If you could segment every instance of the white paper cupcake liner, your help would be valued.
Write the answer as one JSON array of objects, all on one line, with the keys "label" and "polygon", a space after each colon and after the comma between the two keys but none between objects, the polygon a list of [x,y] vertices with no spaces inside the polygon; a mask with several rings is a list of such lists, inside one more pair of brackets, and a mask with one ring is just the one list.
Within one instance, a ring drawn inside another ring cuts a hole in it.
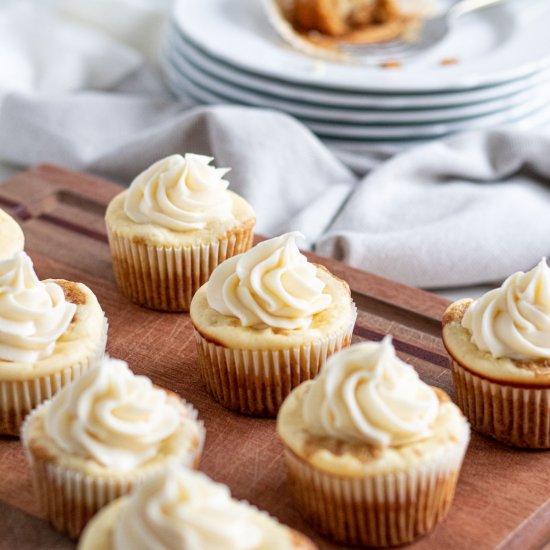
[{"label": "white paper cupcake liner", "polygon": [[[137,469],[117,475],[113,474],[109,477],[72,470],[58,464],[48,456],[43,457],[41,452],[34,452],[28,441],[28,427],[35,413],[28,416],[21,430],[23,443],[30,466],[34,490],[41,509],[45,517],[56,529],[72,538],[77,538],[88,522],[102,507],[119,497],[128,493],[141,482],[154,476],[166,467],[166,461],[161,461],[144,469]],[[189,418],[199,425],[199,442],[196,448],[188,454],[177,457],[183,466],[196,469],[198,468],[204,444],[205,430],[202,421],[198,421],[198,412],[192,405],[182,400]],[[50,403],[46,402],[35,410],[39,411]],[[167,455],[166,459],[172,458]]]},{"label": "white paper cupcake liner", "polygon": [[452,367],[452,376],[457,398],[457,403],[475,430],[510,445],[525,448],[541,449],[550,448],[550,388],[526,388],[489,381],[465,369],[455,361],[451,361]]},{"label": "white paper cupcake liner", "polygon": [[131,301],[142,306],[161,311],[188,311],[192,297],[201,286],[206,283],[215,267],[228,258],[246,251],[252,246],[254,222],[246,221],[227,232],[224,238],[214,242],[186,247],[159,247],[135,242],[120,235],[108,227],[108,233],[116,281],[122,293]]},{"label": "white paper cupcake liner", "polygon": [[468,440],[455,446],[437,460],[411,470],[365,477],[339,476],[322,471],[309,464],[287,448],[285,452],[288,472],[289,488],[297,509],[312,526],[322,534],[342,543],[366,546],[385,547],[409,543],[432,530],[446,515],[451,505]]},{"label": "white paper cupcake liner", "polygon": [[75,364],[67,366],[61,370],[53,373],[26,380],[0,381],[0,434],[19,436],[21,425],[28,413],[42,403],[50,399],[65,386],[79,377],[90,368],[98,364],[104,355],[107,340],[108,322],[105,317],[103,335],[97,346],[87,358]]},{"label": "white paper cupcake liner", "polygon": [[215,344],[205,338],[195,329],[195,334],[202,377],[210,394],[226,408],[243,413],[257,416],[274,417],[285,399],[293,389],[303,382],[316,377],[329,356],[341,349],[350,345],[357,312],[353,303],[352,320],[343,332],[297,347],[279,350],[252,350],[234,349]]}]

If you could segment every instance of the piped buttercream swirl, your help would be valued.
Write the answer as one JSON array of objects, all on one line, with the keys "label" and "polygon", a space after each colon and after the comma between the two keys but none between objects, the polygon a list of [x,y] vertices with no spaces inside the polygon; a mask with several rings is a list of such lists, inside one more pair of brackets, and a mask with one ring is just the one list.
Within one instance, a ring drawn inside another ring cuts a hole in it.
[{"label": "piped buttercream swirl", "polygon": [[63,290],[57,283],[40,281],[34,271],[32,261],[26,253],[18,252],[11,258],[0,262],[0,360],[15,362],[35,362],[53,355],[57,340],[64,334],[75,314],[76,306],[65,299]]},{"label": "piped buttercream swirl", "polygon": [[517,272],[508,277],[500,287],[490,291],[471,304],[466,311],[462,320],[462,326],[470,331],[473,343],[481,350],[491,353],[495,358],[506,357],[519,360],[532,359],[550,359],[550,270],[545,258],[535,267],[526,273]]},{"label": "piped buttercream swirl", "polygon": [[422,381],[414,369],[397,357],[389,336],[380,343],[369,342],[354,345],[331,356],[318,378],[313,381],[303,403],[303,418],[309,432],[315,435],[333,438],[344,441],[365,443],[378,447],[397,446],[423,440],[431,435],[431,426],[438,414],[439,402],[434,390]]},{"label": "piped buttercream swirl", "polygon": [[89,370],[74,382],[64,388],[53,398],[45,416],[45,431],[62,451],[87,459],[91,459],[106,467],[122,471],[130,470],[155,457],[162,442],[175,433],[180,422],[180,411],[169,402],[166,392],[153,386],[148,377],[134,375],[125,362],[106,357],[100,365]]},{"label": "piped buttercream swirl", "polygon": [[237,317],[243,326],[266,326],[279,329],[306,329],[311,325],[313,316],[329,307],[332,300],[330,295],[323,292],[325,285],[318,276],[318,268],[309,262],[296,246],[295,239],[302,234],[293,232],[260,243],[250,250],[227,260],[218,266],[211,275],[207,288],[207,297],[209,306],[221,314]]},{"label": "piped buttercream swirl", "polygon": [[145,482],[131,494],[113,530],[113,550],[149,550],[153,548],[161,550],[257,550],[261,549],[284,550],[290,548],[287,537],[273,527],[275,521],[245,503],[232,499],[226,486],[216,483],[203,474],[177,467],[172,463],[161,475]]},{"label": "piped buttercream swirl", "polygon": [[24,236],[21,228],[13,218],[7,214],[4,210],[0,209],[0,260],[11,258],[14,254],[23,250],[24,248]]},{"label": "piped buttercream swirl", "polygon": [[171,230],[181,232],[202,229],[212,222],[226,220],[232,218],[232,198],[227,189],[229,183],[223,178],[229,169],[216,168],[209,165],[213,158],[189,153],[184,156],[175,154],[158,161],[136,177],[130,186],[125,201],[125,213],[136,223],[154,223]]}]

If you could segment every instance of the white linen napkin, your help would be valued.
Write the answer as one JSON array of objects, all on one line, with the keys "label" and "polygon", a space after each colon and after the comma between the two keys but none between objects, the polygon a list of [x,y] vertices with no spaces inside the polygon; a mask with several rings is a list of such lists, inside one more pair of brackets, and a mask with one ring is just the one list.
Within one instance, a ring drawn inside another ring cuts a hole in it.
[{"label": "white linen napkin", "polygon": [[[19,6],[0,11],[0,29],[13,29],[5,35],[0,31],[0,91],[6,94],[0,105],[0,159],[24,166],[47,162],[93,172],[128,184],[137,173],[162,156],[189,151],[215,156],[216,165],[233,167],[229,177],[232,189],[249,200],[257,211],[258,231],[271,236],[289,230],[301,230],[307,237],[305,244],[318,252],[406,283],[433,288],[498,281],[517,269],[528,269],[550,252],[550,132],[519,133],[508,129],[462,135],[411,150],[388,160],[361,150],[350,152],[328,147],[296,120],[284,114],[257,109],[227,106],[191,108],[170,98],[156,75],[142,61],[156,48],[162,15],[150,15],[158,24],[139,50],[121,43],[124,36],[132,43],[148,20],[147,11],[135,11],[136,19],[127,18],[128,26],[113,27],[97,18],[106,10],[85,10],[83,0],[75,0],[71,10],[29,13],[30,1],[17,0]],[[51,22],[60,41],[39,29],[38,20]],[[128,11],[139,0],[115,0]],[[62,45],[73,42],[73,49]]]},{"label": "white linen napkin", "polygon": [[530,268],[550,252],[550,132],[535,132],[523,133],[512,130],[494,130],[484,132],[465,134],[411,150],[396,157],[375,170],[355,187],[344,207],[317,246],[319,253],[337,258],[356,266],[367,266],[370,270],[413,285],[436,288],[500,281],[516,270]]},{"label": "white linen napkin", "polygon": [[27,0],[4,0],[0,5],[0,93],[9,91],[53,93],[59,93],[88,88],[109,88],[140,66],[143,60],[140,53],[105,34],[65,16],[61,12],[39,2]]},{"label": "white linen napkin", "polygon": [[156,63],[158,58],[159,43],[166,19],[174,0],[59,0],[59,6],[61,14],[104,33],[121,43],[126,45],[142,54],[150,62]]}]

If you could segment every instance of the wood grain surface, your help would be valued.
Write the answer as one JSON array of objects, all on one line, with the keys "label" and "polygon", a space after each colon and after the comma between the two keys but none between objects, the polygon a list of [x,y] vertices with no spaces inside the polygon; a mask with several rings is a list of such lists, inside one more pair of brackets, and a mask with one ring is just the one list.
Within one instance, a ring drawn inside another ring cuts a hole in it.
[{"label": "wood grain surface", "polygon": [[[108,353],[128,361],[134,372],[147,374],[155,383],[175,391],[195,405],[208,430],[201,469],[216,480],[228,484],[236,498],[247,500],[315,539],[322,550],[334,549],[338,546],[316,536],[301,520],[287,493],[282,447],[275,435],[275,421],[245,417],[226,411],[210,398],[200,380],[190,321],[187,314],[158,313],[134,306],[119,293],[114,282],[103,219],[106,204],[122,188],[103,180],[49,166],[42,166],[18,175],[0,188],[0,206],[16,217],[24,229],[27,249],[41,278],[64,278],[85,283],[96,293],[110,320]],[[460,479],[455,500],[447,519],[431,534],[412,545],[416,549],[479,550],[497,548],[519,550],[544,548],[550,542],[550,452],[517,451],[473,433]],[[413,365],[425,381],[452,393],[448,360],[440,339],[440,320],[447,303],[444,299],[346,266],[335,261],[315,257],[315,261],[323,264],[350,283],[359,312],[354,340],[379,339],[386,333],[392,334],[401,357]],[[14,438],[0,438],[0,549],[74,548],[74,544],[51,528],[40,518],[20,443]]]}]

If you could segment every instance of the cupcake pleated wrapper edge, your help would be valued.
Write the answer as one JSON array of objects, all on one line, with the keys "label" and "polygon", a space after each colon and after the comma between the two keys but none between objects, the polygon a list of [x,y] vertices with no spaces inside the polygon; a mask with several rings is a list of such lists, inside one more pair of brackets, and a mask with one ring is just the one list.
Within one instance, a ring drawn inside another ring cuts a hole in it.
[{"label": "cupcake pleated wrapper edge", "polygon": [[0,381],[0,434],[19,436],[21,425],[28,414],[40,404],[50,399],[64,387],[78,378],[85,372],[99,363],[104,356],[107,339],[108,322],[105,317],[102,337],[97,346],[88,357],[77,363],[67,366],[60,370],[49,374],[26,380]]},{"label": "cupcake pleated wrapper edge", "polygon": [[[48,521],[59,531],[74,539],[78,537],[88,522],[102,507],[121,496],[128,494],[134,487],[158,474],[166,467],[165,459],[146,469],[136,469],[116,475],[106,476],[96,475],[64,467],[33,452],[27,436],[28,427],[35,413],[28,416],[21,430],[26,456],[31,468],[31,475],[35,494],[42,512]],[[199,438],[197,446],[189,454],[178,456],[183,466],[196,469],[198,468],[204,444],[205,430],[203,423],[198,420],[198,411],[189,403],[182,400],[189,418],[199,424]],[[36,411],[50,404],[46,401]]]},{"label": "cupcake pleated wrapper edge", "polygon": [[525,388],[510,384],[493,382],[469,371],[451,359],[452,377],[458,405],[469,421],[473,429],[509,445],[523,448],[540,449],[550,449],[550,388]]},{"label": "cupcake pleated wrapper edge", "polygon": [[234,349],[213,343],[205,338],[195,329],[195,335],[202,377],[210,394],[226,408],[248,415],[268,417],[275,417],[284,400],[292,390],[303,382],[315,378],[330,355],[350,345],[357,314],[356,305],[352,303],[352,318],[350,324],[341,332],[301,346],[278,350],[256,350]]},{"label": "cupcake pleated wrapper edge", "polygon": [[429,532],[445,517],[452,503],[461,466],[469,439],[452,447],[438,459],[406,471],[393,472],[364,477],[340,476],[320,470],[298,456],[290,448],[285,449],[289,487],[296,508],[318,532],[341,543],[366,546],[383,547],[407,544]]},{"label": "cupcake pleated wrapper edge", "polygon": [[223,238],[209,243],[179,247],[159,246],[135,242],[118,233],[112,228],[108,227],[108,236],[116,282],[122,293],[132,302],[151,309],[163,311],[188,311],[193,296],[200,287],[207,282],[213,270],[221,263],[228,258],[244,252],[251,248],[253,241],[254,220],[246,220],[228,231]]}]

